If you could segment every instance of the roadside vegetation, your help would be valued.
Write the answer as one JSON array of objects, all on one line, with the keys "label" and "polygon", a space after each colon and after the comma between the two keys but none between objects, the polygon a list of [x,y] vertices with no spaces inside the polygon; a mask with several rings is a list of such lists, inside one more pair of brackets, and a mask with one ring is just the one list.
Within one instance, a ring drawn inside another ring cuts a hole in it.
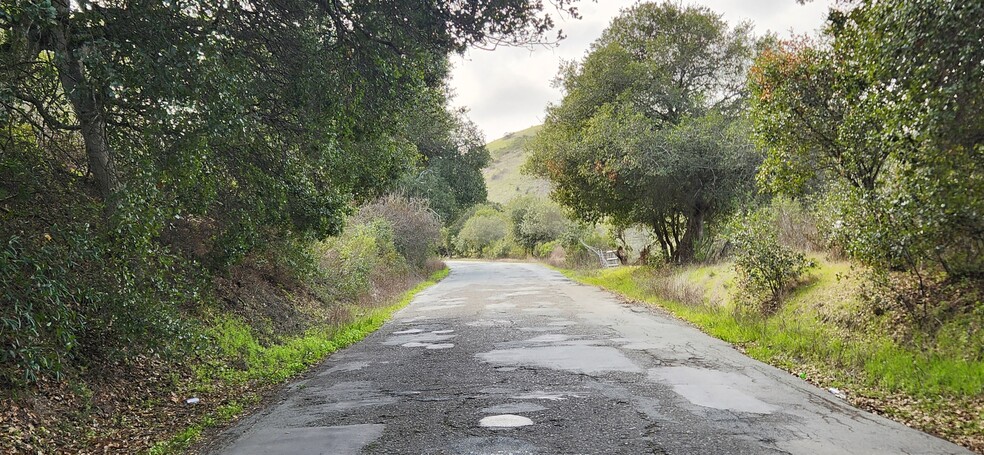
[{"label": "roadside vegetation", "polygon": [[204,429],[240,415],[276,385],[378,327],[404,293],[443,267],[438,258],[442,229],[487,196],[480,170],[490,158],[482,137],[462,111],[449,107],[449,56],[473,46],[518,45],[551,42],[552,14],[577,15],[566,0],[545,9],[539,1],[511,0],[490,3],[348,2],[276,2],[259,9],[240,2],[121,3],[13,1],[0,3],[0,435],[0,453],[179,452]]},{"label": "roadside vegetation", "polygon": [[[547,119],[527,145],[526,171],[552,182],[551,199],[562,206],[570,227],[553,239],[571,248],[590,236],[595,246],[621,247],[635,266],[598,270],[598,261],[577,261],[573,255],[556,263],[572,278],[619,292],[630,299],[654,303],[756,357],[813,382],[863,407],[984,453],[984,144],[984,66],[982,6],[931,0],[892,3],[859,0],[832,8],[822,36],[787,39],[753,36],[749,24],[728,24],[706,7],[644,2],[623,11],[581,59],[562,67],[557,78],[566,96],[547,110]],[[510,202],[498,218],[518,247],[526,217],[510,217]]]}]

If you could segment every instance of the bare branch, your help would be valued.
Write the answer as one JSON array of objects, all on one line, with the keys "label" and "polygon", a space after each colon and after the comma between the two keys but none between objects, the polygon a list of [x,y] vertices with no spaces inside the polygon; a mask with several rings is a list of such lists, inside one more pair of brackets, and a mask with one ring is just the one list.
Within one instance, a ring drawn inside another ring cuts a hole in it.
[{"label": "bare branch", "polygon": [[49,112],[41,101],[32,96],[20,93],[14,93],[14,96],[23,101],[28,103],[34,107],[36,111],[42,118],[48,126],[58,129],[71,131],[80,130],[82,126],[67,124],[57,119]]}]

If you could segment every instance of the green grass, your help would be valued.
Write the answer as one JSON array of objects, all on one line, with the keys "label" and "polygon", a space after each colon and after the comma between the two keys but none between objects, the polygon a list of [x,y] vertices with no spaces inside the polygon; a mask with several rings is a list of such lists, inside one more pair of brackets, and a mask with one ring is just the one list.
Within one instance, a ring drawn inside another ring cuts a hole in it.
[{"label": "green grass", "polygon": [[514,150],[521,146],[525,141],[534,136],[542,127],[542,125],[536,125],[520,131],[506,134],[504,137],[497,139],[487,144],[486,146],[493,158],[497,158],[506,151]]},{"label": "green grass", "polygon": [[[288,339],[282,343],[270,346],[261,345],[248,325],[231,316],[219,317],[208,331],[210,338],[215,342],[219,357],[218,361],[207,363],[197,369],[201,391],[213,390],[217,383],[239,384],[250,382],[260,385],[279,383],[291,378],[304,371],[333,352],[358,342],[379,328],[397,311],[407,306],[418,293],[442,280],[450,273],[448,268],[433,273],[429,278],[403,294],[391,305],[370,311],[350,323],[340,327],[313,328],[301,336]],[[154,445],[147,454],[160,455],[180,453],[197,440],[205,429],[224,424],[243,412],[244,406],[255,403],[260,397],[254,396],[243,402],[237,401],[221,406],[170,439]],[[229,368],[230,363],[244,363],[245,368]]]},{"label": "green grass", "polygon": [[482,171],[486,184],[490,201],[504,204],[515,197],[522,195],[537,195],[546,197],[550,189],[550,184],[545,180],[535,178],[521,173],[521,168],[526,160],[525,144],[542,127],[538,125],[508,135],[487,144],[492,160],[489,165]]},{"label": "green grass", "polygon": [[[236,401],[222,406],[204,417],[198,422],[190,426],[173,437],[169,440],[157,444],[147,451],[148,455],[163,455],[180,453],[184,451],[201,436],[201,434],[205,429],[223,424],[228,422],[238,415],[242,413],[245,408],[243,402]],[[246,405],[255,403],[260,397],[249,397],[244,401]]]},{"label": "green grass", "polygon": [[928,350],[898,344],[889,337],[872,329],[877,323],[852,320],[864,317],[858,311],[857,283],[850,279],[850,264],[821,261],[806,283],[789,297],[782,310],[770,317],[737,312],[730,302],[720,305],[690,305],[666,299],[654,293],[649,282],[658,279],[684,279],[708,292],[719,292],[730,280],[720,266],[680,270],[676,275],[661,277],[644,268],[626,267],[589,272],[562,270],[565,275],[580,282],[601,287],[631,299],[660,306],[711,335],[744,348],[749,356],[784,368],[792,372],[809,372],[817,382],[860,390],[875,394],[903,393],[915,397],[930,398],[938,396],[972,397],[984,394],[984,362],[964,360],[967,345],[943,340],[936,349]]}]

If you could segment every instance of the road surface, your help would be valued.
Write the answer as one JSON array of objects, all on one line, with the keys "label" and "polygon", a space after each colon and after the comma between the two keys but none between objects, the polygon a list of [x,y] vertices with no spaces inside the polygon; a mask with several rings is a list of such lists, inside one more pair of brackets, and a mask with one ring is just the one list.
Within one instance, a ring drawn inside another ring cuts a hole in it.
[{"label": "road surface", "polygon": [[670,317],[640,305],[628,304],[596,288],[580,285],[542,266],[516,263],[450,262],[451,276],[421,294],[407,307],[367,339],[335,354],[304,379],[289,386],[269,407],[223,433],[213,446],[217,454],[657,454],[945,454],[970,452],[950,443],[855,408],[835,396],[782,371],[746,357],[728,345]]}]

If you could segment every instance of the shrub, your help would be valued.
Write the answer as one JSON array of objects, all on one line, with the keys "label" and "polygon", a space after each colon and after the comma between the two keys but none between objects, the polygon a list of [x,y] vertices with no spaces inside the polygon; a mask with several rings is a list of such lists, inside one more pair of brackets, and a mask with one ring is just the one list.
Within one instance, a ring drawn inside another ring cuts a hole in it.
[{"label": "shrub", "polygon": [[385,219],[391,227],[393,232],[393,242],[396,249],[410,264],[418,268],[425,267],[427,260],[435,254],[437,248],[441,241],[441,224],[436,213],[430,209],[428,201],[424,199],[412,198],[399,195],[389,195],[362,207],[354,218],[353,222],[364,224],[374,219]]},{"label": "shrub", "polygon": [[777,226],[776,212],[765,208],[737,218],[732,227],[731,238],[735,245],[735,267],[740,287],[762,312],[771,313],[778,309],[785,294],[795,282],[812,264],[803,254],[781,243]]},{"label": "shrub", "polygon": [[375,282],[385,279],[410,275],[409,266],[403,256],[398,253],[395,246],[393,230],[386,220],[376,219],[365,223],[350,225],[342,234],[322,242],[316,247],[320,255],[320,281],[318,285],[326,295],[328,301],[347,303],[357,303],[360,299],[373,295]]},{"label": "shrub", "polygon": [[11,391],[45,378],[57,378],[76,370],[141,353],[176,353],[198,338],[193,328],[178,315],[177,306],[198,300],[201,275],[187,272],[193,265],[157,241],[166,211],[133,192],[119,198],[113,217],[104,217],[100,205],[86,193],[83,179],[44,159],[43,151],[23,143],[0,152],[0,250],[0,390]]},{"label": "shrub", "polygon": [[553,240],[553,241],[542,243],[536,246],[533,252],[534,256],[538,258],[546,258],[550,256],[557,248],[562,248],[561,242],[557,240]]},{"label": "shrub", "polygon": [[507,214],[512,224],[511,229],[514,240],[526,251],[522,252],[536,255],[536,246],[562,238],[572,227],[572,223],[567,217],[560,206],[552,201],[536,198],[532,196],[521,196],[511,200],[507,207]]},{"label": "shrub", "polygon": [[[477,256],[496,257],[503,251],[509,251],[501,243],[506,239],[509,233],[509,223],[502,213],[490,209],[479,211],[465,222],[463,227],[455,239],[455,246],[458,252],[467,256]],[[499,242],[500,246],[493,246]]]}]

